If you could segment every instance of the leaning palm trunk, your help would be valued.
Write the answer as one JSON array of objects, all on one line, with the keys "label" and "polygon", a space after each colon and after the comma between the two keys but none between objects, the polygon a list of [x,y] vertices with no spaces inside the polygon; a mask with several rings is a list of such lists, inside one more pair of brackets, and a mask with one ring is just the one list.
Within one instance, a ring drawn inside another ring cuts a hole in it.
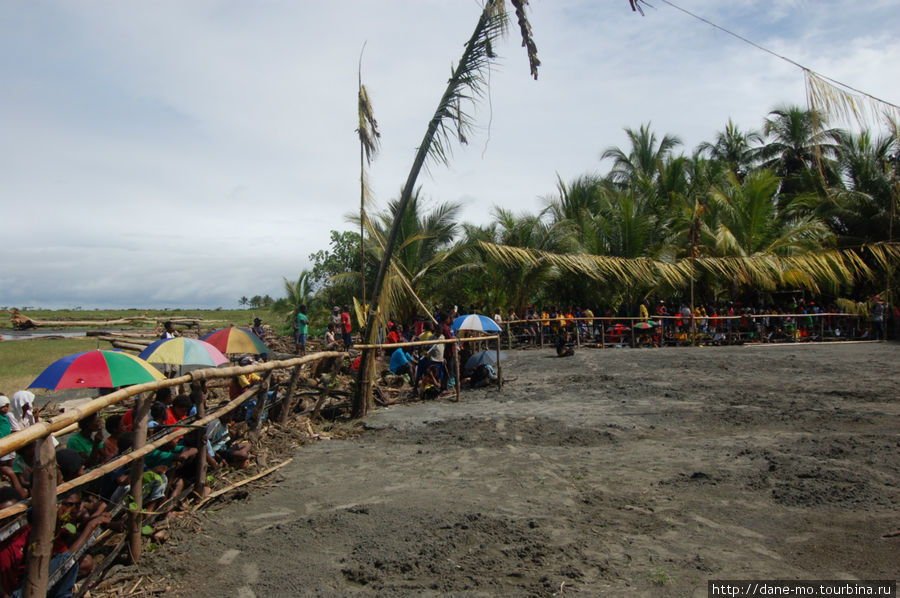
[{"label": "leaning palm trunk", "polygon": [[[469,126],[469,119],[460,106],[462,101],[482,96],[484,91],[484,72],[494,57],[493,44],[505,31],[506,19],[503,0],[489,0],[483,10],[473,33],[467,43],[459,64],[455,68],[419,147],[406,182],[402,190],[395,217],[385,243],[384,252],[372,290],[371,304],[366,322],[365,344],[374,344],[376,337],[376,317],[383,284],[390,260],[394,251],[403,215],[411,199],[417,178],[426,160],[430,157],[446,163],[450,152],[451,124],[455,129],[455,136],[465,144],[465,132]],[[371,350],[365,350],[362,355],[353,407],[353,417],[364,417],[373,405],[371,391],[372,375],[375,353]],[[519,15],[522,32],[530,38],[530,29],[521,24],[524,17],[524,11]],[[536,52],[532,67],[536,77]],[[520,0],[514,3],[518,9],[525,3]],[[527,46],[530,56],[533,51],[533,42]]]},{"label": "leaning palm trunk", "polygon": [[360,265],[362,306],[366,306],[365,253],[365,231],[364,227],[366,222],[365,205],[368,193],[365,167],[366,163],[370,163],[378,151],[380,143],[380,134],[368,93],[361,79],[361,70],[362,52],[361,50],[358,74],[358,117],[359,125],[357,131],[360,142]]}]

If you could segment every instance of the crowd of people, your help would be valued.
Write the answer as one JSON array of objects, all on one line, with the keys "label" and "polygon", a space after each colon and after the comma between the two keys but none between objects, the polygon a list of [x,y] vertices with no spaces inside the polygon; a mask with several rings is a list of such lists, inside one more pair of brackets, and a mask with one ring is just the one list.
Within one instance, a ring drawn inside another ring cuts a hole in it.
[{"label": "crowd of people", "polygon": [[[693,340],[713,344],[727,344],[750,341],[763,342],[794,341],[824,337],[881,340],[886,339],[887,307],[878,295],[871,300],[871,314],[869,318],[843,314],[835,305],[822,306],[814,301],[792,300],[780,305],[754,306],[729,301],[721,304],[696,304],[693,309],[685,303],[671,304],[661,300],[655,303],[643,302],[634,310],[591,309],[573,305],[563,310],[556,306],[539,307],[529,306],[521,317],[510,309],[505,318],[496,310],[493,318],[500,324],[508,323],[510,333],[523,343],[553,343],[559,334],[569,338],[577,333],[584,342],[627,342],[634,336],[636,345],[668,345],[687,344]],[[894,308],[893,318],[900,321],[900,313]]]},{"label": "crowd of people", "polygon": [[[147,443],[156,443],[172,433],[185,432],[175,438],[157,446],[143,458],[142,497],[144,510],[152,512],[171,499],[181,495],[187,481],[195,476],[199,459],[204,459],[208,468],[215,469],[228,465],[237,468],[247,467],[253,457],[250,444],[241,438],[247,433],[249,411],[235,409],[199,428],[191,425],[206,408],[207,400],[214,395],[203,380],[191,382],[186,392],[173,392],[174,387],[160,388],[155,392],[145,424]],[[99,526],[122,529],[123,521],[112,517],[131,501],[131,466],[130,462],[104,473],[102,477],[59,496],[50,575],[59,567],[67,567],[52,577],[56,580],[47,596],[70,596],[76,580],[89,574],[93,566],[91,557],[77,554]],[[133,408],[105,415],[98,411],[85,416],[77,424],[77,430],[59,443],[53,436],[57,469],[57,483],[67,482],[128,452],[134,445],[138,422]],[[20,595],[30,543],[31,522],[7,522],[4,529],[19,525],[0,544],[0,598]],[[0,509],[31,497],[35,442],[0,458]],[[40,416],[32,391],[20,390],[8,397],[0,392],[0,438],[38,423]],[[251,376],[235,377],[232,385],[248,387],[259,379]],[[177,334],[169,323],[165,323],[160,338],[172,338]]]}]

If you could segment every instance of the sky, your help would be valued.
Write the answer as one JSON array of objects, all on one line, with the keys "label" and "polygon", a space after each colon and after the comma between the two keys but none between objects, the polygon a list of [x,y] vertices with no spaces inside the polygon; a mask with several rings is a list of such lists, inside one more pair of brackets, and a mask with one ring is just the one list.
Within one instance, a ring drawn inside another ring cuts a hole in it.
[{"label": "sky", "polygon": [[[107,0],[0,0],[0,235],[0,306],[59,308],[234,308],[242,296],[283,294],[283,278],[296,279],[313,252],[328,248],[330,232],[355,229],[346,216],[359,209],[359,154],[356,101],[359,60],[382,136],[382,147],[368,174],[375,212],[397,197],[451,70],[481,13],[477,0],[263,0],[161,0],[150,2]],[[542,65],[534,82],[516,26],[498,47],[487,99],[470,109],[478,126],[464,146],[454,146],[449,166],[434,165],[417,180],[430,204],[460,202],[463,222],[488,224],[495,205],[519,213],[536,213],[556,191],[558,181],[609,170],[599,157],[609,147],[626,145],[625,129],[650,123],[656,135],[677,134],[687,155],[733,120],[742,128],[760,128],[767,112],[782,104],[806,105],[803,71],[655,0],[641,18],[624,0],[531,0],[529,16]],[[673,0],[676,4],[818,72],[900,105],[900,0]]]}]

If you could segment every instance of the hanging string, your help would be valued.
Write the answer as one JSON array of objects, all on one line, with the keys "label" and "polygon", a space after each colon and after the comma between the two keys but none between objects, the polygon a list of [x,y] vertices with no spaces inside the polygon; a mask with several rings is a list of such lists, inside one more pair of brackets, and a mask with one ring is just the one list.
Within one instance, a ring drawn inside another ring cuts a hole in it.
[{"label": "hanging string", "polygon": [[852,91],[872,100],[891,107],[900,111],[900,106],[887,101],[872,95],[849,85],[817,72],[787,57],[769,49],[743,36],[718,25],[692,12],[677,5],[670,0],[658,0],[677,10],[712,27],[738,39],[760,50],[787,62],[801,69],[806,72],[812,73],[820,79],[826,80],[832,84]]}]

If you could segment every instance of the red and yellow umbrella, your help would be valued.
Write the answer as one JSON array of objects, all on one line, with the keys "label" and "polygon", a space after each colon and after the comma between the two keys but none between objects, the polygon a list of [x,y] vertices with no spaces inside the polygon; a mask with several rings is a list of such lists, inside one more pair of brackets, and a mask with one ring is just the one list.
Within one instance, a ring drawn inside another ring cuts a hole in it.
[{"label": "red and yellow umbrella", "polygon": [[217,330],[216,330],[204,336],[201,340],[205,341],[213,346],[223,353],[239,353],[262,354],[270,352],[261,339],[249,329],[238,327],[231,327]]}]

